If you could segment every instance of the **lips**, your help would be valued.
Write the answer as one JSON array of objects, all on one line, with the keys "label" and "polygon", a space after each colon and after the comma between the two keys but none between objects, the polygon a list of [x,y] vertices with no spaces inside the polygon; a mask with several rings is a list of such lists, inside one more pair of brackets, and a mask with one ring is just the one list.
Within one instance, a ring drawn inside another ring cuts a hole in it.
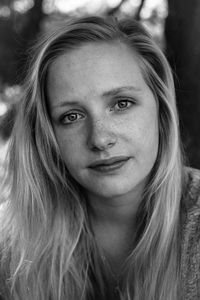
[{"label": "lips", "polygon": [[104,170],[109,170],[113,168],[118,168],[122,166],[129,158],[130,157],[122,156],[116,156],[118,157],[113,157],[109,159],[103,160],[98,160],[92,163],[89,167],[90,168],[97,170],[106,171]]}]

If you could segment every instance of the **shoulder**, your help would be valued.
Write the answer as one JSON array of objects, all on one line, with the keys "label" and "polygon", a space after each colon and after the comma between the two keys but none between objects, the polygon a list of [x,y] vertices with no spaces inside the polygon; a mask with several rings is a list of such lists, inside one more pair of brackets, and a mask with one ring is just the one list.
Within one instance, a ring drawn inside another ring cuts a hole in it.
[{"label": "shoulder", "polygon": [[181,201],[181,214],[182,226],[185,234],[187,233],[194,236],[195,237],[200,239],[200,170],[195,169],[186,167],[184,171],[185,173],[185,177],[183,189],[184,190]]},{"label": "shoulder", "polygon": [[200,208],[200,170],[192,168],[186,167],[184,169],[184,183],[183,190],[184,190],[182,198],[182,204],[187,211],[189,211]]},{"label": "shoulder", "polygon": [[182,287],[185,292],[183,293],[191,297],[187,299],[196,299],[197,294],[200,294],[200,170],[189,168],[185,168],[185,175],[184,192],[181,201],[181,231],[181,267]]}]

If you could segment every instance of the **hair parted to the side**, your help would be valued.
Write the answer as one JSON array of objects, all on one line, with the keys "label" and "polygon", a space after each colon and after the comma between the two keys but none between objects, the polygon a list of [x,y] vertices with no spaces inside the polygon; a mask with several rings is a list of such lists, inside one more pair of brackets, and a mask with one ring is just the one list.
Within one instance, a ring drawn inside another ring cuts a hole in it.
[{"label": "hair parted to the side", "polygon": [[138,211],[137,243],[128,260],[127,280],[120,299],[129,300],[172,300],[177,299],[177,289],[179,281],[178,239],[179,235],[179,210],[182,186],[183,165],[179,135],[179,125],[176,107],[172,74],[165,58],[150,36],[142,26],[133,20],[119,20],[94,16],[78,18],[63,22],[42,37],[35,48],[34,57],[32,61],[25,85],[25,96],[20,105],[10,144],[9,159],[9,167],[7,171],[7,182],[9,182],[9,199],[4,205],[1,221],[0,237],[2,277],[6,284],[5,289],[7,299],[22,300],[64,300],[90,299],[95,293],[90,274],[94,274],[103,296],[104,288],[97,261],[98,252],[89,225],[86,202],[80,187],[70,176],[60,154],[49,116],[46,95],[46,82],[49,66],[58,56],[78,48],[87,43],[123,43],[138,56],[141,69],[145,80],[155,97],[158,109],[159,135],[159,147],[157,159],[151,173],[150,180],[144,192],[144,196]]}]

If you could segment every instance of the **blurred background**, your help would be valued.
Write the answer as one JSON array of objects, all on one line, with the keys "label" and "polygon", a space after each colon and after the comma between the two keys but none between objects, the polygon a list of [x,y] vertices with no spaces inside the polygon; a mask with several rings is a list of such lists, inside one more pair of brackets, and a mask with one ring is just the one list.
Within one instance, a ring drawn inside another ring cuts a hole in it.
[{"label": "blurred background", "polygon": [[21,84],[26,73],[28,53],[38,34],[47,29],[60,19],[66,18],[73,15],[88,15],[92,14],[103,15],[112,15],[116,17],[129,16],[143,23],[153,36],[155,40],[165,53],[174,73],[177,101],[180,117],[181,135],[188,160],[187,164],[193,167],[200,168],[200,0],[195,0],[89,0],[0,0],[0,177],[5,163],[5,155],[9,139],[12,133],[12,128],[16,113],[16,109],[19,102],[22,97],[22,89]]}]

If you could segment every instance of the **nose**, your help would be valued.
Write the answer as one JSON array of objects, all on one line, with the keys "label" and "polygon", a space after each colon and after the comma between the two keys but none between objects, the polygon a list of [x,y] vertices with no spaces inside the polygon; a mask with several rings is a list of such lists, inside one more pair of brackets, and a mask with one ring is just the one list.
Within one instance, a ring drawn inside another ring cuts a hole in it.
[{"label": "nose", "polygon": [[109,125],[104,121],[106,120],[99,120],[95,122],[94,121],[91,125],[90,123],[90,130],[88,138],[88,146],[91,150],[96,151],[104,151],[112,147],[116,144],[117,138],[117,137],[113,129],[111,129]]}]

